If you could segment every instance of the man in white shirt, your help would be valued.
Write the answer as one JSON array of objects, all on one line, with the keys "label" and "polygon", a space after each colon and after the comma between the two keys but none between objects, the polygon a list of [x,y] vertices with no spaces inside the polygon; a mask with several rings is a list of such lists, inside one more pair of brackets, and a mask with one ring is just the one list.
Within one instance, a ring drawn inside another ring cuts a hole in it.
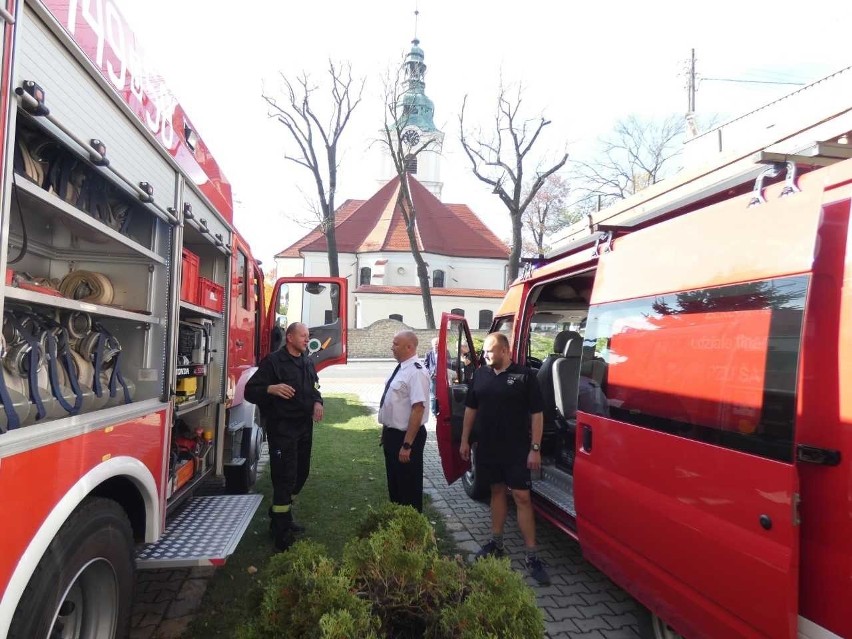
[{"label": "man in white shirt", "polygon": [[422,513],[424,452],[426,437],[425,423],[428,417],[425,408],[429,398],[429,374],[417,356],[418,338],[412,331],[402,331],[393,336],[392,351],[398,364],[386,384],[380,404],[378,420],[382,426],[382,443],[384,450],[388,489],[391,502],[412,506]]}]

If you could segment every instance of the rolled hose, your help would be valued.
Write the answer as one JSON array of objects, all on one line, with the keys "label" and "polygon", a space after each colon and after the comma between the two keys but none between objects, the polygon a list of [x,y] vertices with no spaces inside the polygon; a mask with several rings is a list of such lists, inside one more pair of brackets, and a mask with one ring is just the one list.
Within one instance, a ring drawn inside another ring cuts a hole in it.
[{"label": "rolled hose", "polygon": [[71,272],[62,279],[59,286],[59,291],[64,297],[94,304],[112,304],[114,295],[114,290],[111,282],[105,274],[90,271],[81,270]]}]

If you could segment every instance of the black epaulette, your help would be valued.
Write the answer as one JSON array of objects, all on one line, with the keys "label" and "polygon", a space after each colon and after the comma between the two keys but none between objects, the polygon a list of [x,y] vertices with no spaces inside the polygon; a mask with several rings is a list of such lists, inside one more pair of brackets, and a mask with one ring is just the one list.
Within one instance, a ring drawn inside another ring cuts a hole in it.
[{"label": "black epaulette", "polygon": [[419,362],[415,362],[414,365],[417,369],[422,369],[423,367]]}]

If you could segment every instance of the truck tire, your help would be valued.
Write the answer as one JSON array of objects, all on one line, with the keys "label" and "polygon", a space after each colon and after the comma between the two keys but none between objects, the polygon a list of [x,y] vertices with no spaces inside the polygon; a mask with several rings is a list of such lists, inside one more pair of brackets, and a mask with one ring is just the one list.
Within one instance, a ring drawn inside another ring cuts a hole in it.
[{"label": "truck tire", "polygon": [[124,511],[113,499],[91,498],[83,502],[62,526],[38,565],[25,590],[12,620],[8,639],[54,638],[95,639],[124,638],[129,633],[135,569],[132,528]]},{"label": "truck tire", "polygon": [[484,483],[477,471],[476,446],[474,445],[471,450],[471,468],[462,477],[463,486],[467,495],[471,498],[478,501],[483,501],[490,498],[490,486]]},{"label": "truck tire", "polygon": [[683,637],[670,627],[668,624],[655,614],[637,602],[639,609],[637,612],[639,632],[641,639],[683,639]]},{"label": "truck tire", "polygon": [[256,405],[253,410],[253,417],[249,440],[250,444],[247,457],[250,465],[249,476],[249,488],[253,487],[257,480],[260,459],[262,452],[264,434],[260,425],[260,415],[258,407]]}]

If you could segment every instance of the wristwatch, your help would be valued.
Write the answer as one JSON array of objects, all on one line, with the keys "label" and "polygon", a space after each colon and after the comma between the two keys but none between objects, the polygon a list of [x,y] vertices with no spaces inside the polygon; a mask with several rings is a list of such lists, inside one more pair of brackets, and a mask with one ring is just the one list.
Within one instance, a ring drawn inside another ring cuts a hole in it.
[{"label": "wristwatch", "polygon": [[410,450],[412,445],[407,442],[403,442],[402,447],[402,449],[406,450]]},{"label": "wristwatch", "polygon": [[536,452],[540,451],[541,447],[542,446],[538,443],[532,443],[531,446],[531,450]]}]

